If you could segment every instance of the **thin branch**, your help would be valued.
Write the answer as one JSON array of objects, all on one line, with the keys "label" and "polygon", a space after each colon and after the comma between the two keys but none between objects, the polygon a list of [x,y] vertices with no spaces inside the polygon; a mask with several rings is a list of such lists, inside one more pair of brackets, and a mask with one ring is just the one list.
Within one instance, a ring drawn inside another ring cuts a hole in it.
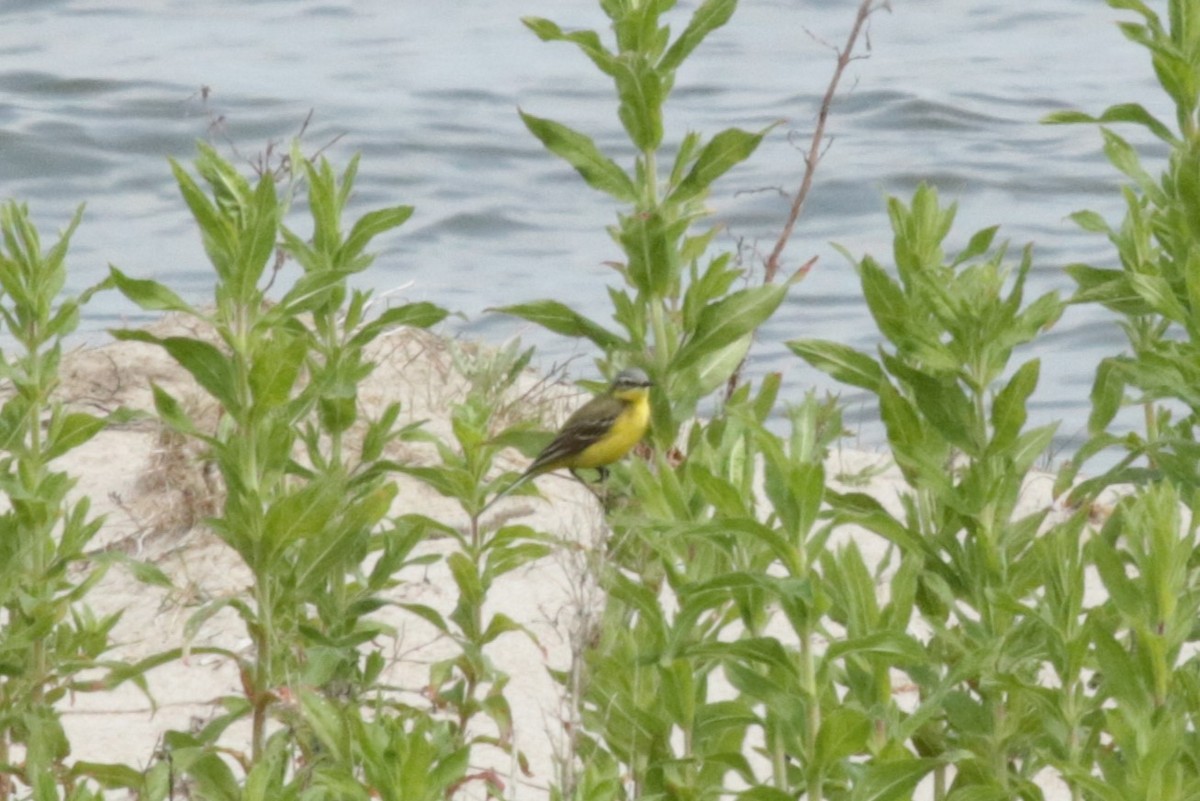
[{"label": "thin branch", "polygon": [[[869,16],[881,8],[891,9],[889,0],[861,0],[854,23],[843,48],[838,50],[835,70],[823,97],[816,123],[805,157],[805,168],[801,184],[794,197],[787,219],[773,250],[765,262],[764,283],[773,282],[781,266],[781,255],[791,236],[795,225],[800,216],[812,186],[816,168],[827,149],[825,127],[836,91],[846,67],[854,60],[853,49]],[[805,272],[813,265],[811,260],[801,269]]]}]

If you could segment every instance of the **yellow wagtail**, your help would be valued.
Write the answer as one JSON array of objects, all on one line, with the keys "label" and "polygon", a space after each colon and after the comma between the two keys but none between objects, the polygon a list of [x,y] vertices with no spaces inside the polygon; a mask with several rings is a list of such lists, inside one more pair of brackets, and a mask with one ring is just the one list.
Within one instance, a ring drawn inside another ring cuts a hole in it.
[{"label": "yellow wagtail", "polygon": [[634,368],[621,371],[606,391],[590,400],[568,418],[557,435],[540,453],[519,478],[489,501],[482,511],[527,481],[544,473],[566,467],[577,479],[576,468],[598,468],[603,476],[607,473],[605,467],[626,455],[644,436],[650,419],[649,390],[652,383],[642,370]]}]

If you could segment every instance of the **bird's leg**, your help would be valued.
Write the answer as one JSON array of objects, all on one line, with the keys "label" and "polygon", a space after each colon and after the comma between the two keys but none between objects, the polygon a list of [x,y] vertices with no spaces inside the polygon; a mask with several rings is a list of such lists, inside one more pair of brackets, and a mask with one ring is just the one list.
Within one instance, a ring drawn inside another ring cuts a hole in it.
[{"label": "bird's leg", "polygon": [[592,487],[593,493],[600,502],[603,508],[607,510],[609,507],[609,488],[607,481],[610,472],[606,466],[601,466],[597,468],[598,476],[597,480]]},{"label": "bird's leg", "polygon": [[[567,468],[572,476],[584,486],[605,506],[607,502],[607,495],[606,486],[599,491],[595,487],[596,482],[590,482],[576,472],[575,468]],[[604,467],[597,468],[600,474],[599,481],[603,481],[607,478],[608,470]]]}]

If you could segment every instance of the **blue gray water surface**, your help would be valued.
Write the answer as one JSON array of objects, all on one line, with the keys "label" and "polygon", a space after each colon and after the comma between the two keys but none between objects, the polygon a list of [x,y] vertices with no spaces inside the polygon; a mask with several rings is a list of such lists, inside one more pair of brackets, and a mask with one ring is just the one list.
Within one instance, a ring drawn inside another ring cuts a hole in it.
[{"label": "blue gray water surface", "polygon": [[[168,170],[167,158],[190,159],[198,138],[249,158],[270,142],[285,145],[313,112],[303,139],[311,150],[337,138],[326,152],[338,163],[362,152],[356,211],[402,202],[417,207],[411,222],[381,241],[380,259],[358,284],[440,304],[465,315],[462,333],[497,343],[517,334],[539,347],[545,365],[566,360],[581,378],[593,373],[589,348],[485,311],[490,306],[551,296],[606,321],[608,261],[619,256],[606,232],[616,208],[529,136],[517,116],[518,107],[589,132],[629,162],[609,83],[570,45],[541,43],[519,23],[522,15],[548,16],[567,26],[601,27],[604,19],[593,0],[57,0],[0,0],[0,197],[26,200],[47,235],[64,226],[78,203],[88,204],[70,256],[71,290],[100,281],[111,262],[135,276],[154,277],[199,302],[212,283],[198,238]],[[851,64],[830,121],[831,141],[809,204],[786,255],[792,267],[818,255],[818,265],[759,336],[750,370],[784,372],[788,396],[835,386],[785,350],[786,339],[816,336],[871,349],[877,341],[851,268],[830,243],[890,261],[886,195],[907,196],[923,180],[960,205],[951,246],[960,245],[977,229],[996,223],[1015,247],[1034,242],[1035,272],[1028,295],[1072,289],[1061,268],[1073,262],[1114,263],[1105,239],[1078,230],[1066,216],[1084,207],[1118,218],[1120,180],[1101,155],[1099,131],[1089,126],[1043,126],[1040,117],[1068,107],[1097,112],[1114,103],[1137,100],[1167,115],[1144,52],[1124,40],[1113,23],[1121,16],[1099,0],[970,0],[893,0],[893,10],[870,20],[870,56]],[[753,129],[784,119],[753,158],[716,185],[710,207],[726,227],[719,244],[768,250],[785,216],[786,202],[772,187],[795,188],[803,165],[796,141],[806,138],[834,64],[830,44],[843,42],[857,4],[853,0],[744,0],[730,24],[713,34],[680,71],[667,119],[669,141],[692,129],[711,134],[730,125]],[[1043,379],[1034,400],[1036,421],[1062,420],[1059,447],[1079,444],[1095,363],[1122,346],[1121,334],[1104,311],[1074,307],[1038,345],[1017,357],[1043,359]],[[83,331],[98,342],[105,328],[144,318],[113,292],[89,305]],[[865,397],[843,392],[865,445],[881,438]],[[676,29],[696,2],[679,2]],[[1164,154],[1147,142],[1152,164]]]}]

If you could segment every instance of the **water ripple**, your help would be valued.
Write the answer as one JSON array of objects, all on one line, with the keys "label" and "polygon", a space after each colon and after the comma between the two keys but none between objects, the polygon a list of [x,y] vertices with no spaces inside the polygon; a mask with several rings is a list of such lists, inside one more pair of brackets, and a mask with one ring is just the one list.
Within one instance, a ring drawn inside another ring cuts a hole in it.
[{"label": "water ripple", "polygon": [[[476,315],[488,306],[552,296],[600,319],[607,319],[608,261],[621,257],[607,232],[619,207],[528,134],[516,109],[562,121],[585,133],[626,170],[637,157],[618,121],[612,84],[573,48],[539,42],[521,25],[510,3],[466,2],[421,5],[383,0],[134,1],[8,0],[0,5],[0,186],[3,196],[27,199],[47,232],[61,227],[81,200],[90,204],[71,254],[73,287],[98,281],[109,260],[201,298],[211,281],[195,227],[179,198],[165,158],[190,159],[202,138],[246,164],[270,144],[282,148],[314,108],[303,149],[326,152],[340,165],[355,151],[364,154],[352,212],[404,202],[418,210],[407,226],[381,240],[377,268],[361,277],[383,289],[412,279],[412,294]],[[828,123],[831,137],[807,207],[785,256],[790,266],[818,256],[817,266],[760,334],[751,368],[785,370],[789,392],[838,388],[787,352],[782,341],[798,336],[830,338],[869,349],[878,343],[853,270],[829,242],[889,262],[892,244],[884,197],[930,182],[960,207],[950,250],[983,225],[1003,223],[1001,237],[1036,244],[1030,294],[1073,289],[1059,266],[1074,262],[1112,264],[1113,254],[1105,238],[1078,230],[1067,215],[1087,207],[1119,221],[1123,179],[1104,161],[1099,133],[1091,126],[1042,126],[1045,113],[1068,106],[1093,112],[1136,98],[1168,120],[1143,54],[1125,43],[1102,3],[1080,0],[1052,5],[922,0],[872,19],[870,57],[851,63]],[[756,131],[787,119],[769,133],[752,160],[723,176],[707,200],[722,228],[719,245],[765,250],[773,243],[803,169],[803,153],[833,62],[824,41],[839,41],[849,21],[845,7],[820,0],[763,0],[742,5],[729,25],[714,33],[681,70],[665,120],[668,144],[692,129],[708,135],[732,125]],[[1085,420],[1090,373],[1098,359],[1123,345],[1104,311],[1072,309],[1033,351],[1045,361],[1038,412]],[[482,316],[467,327],[482,336],[524,335],[551,359],[578,356],[581,346],[510,320]],[[134,311],[112,293],[97,297],[84,326],[102,327]],[[587,4],[559,4],[553,11],[566,25],[604,27],[603,16]],[[1165,155],[1162,145],[1123,125],[1154,170]],[[872,413],[862,397],[848,392],[851,419],[869,420]]]}]

